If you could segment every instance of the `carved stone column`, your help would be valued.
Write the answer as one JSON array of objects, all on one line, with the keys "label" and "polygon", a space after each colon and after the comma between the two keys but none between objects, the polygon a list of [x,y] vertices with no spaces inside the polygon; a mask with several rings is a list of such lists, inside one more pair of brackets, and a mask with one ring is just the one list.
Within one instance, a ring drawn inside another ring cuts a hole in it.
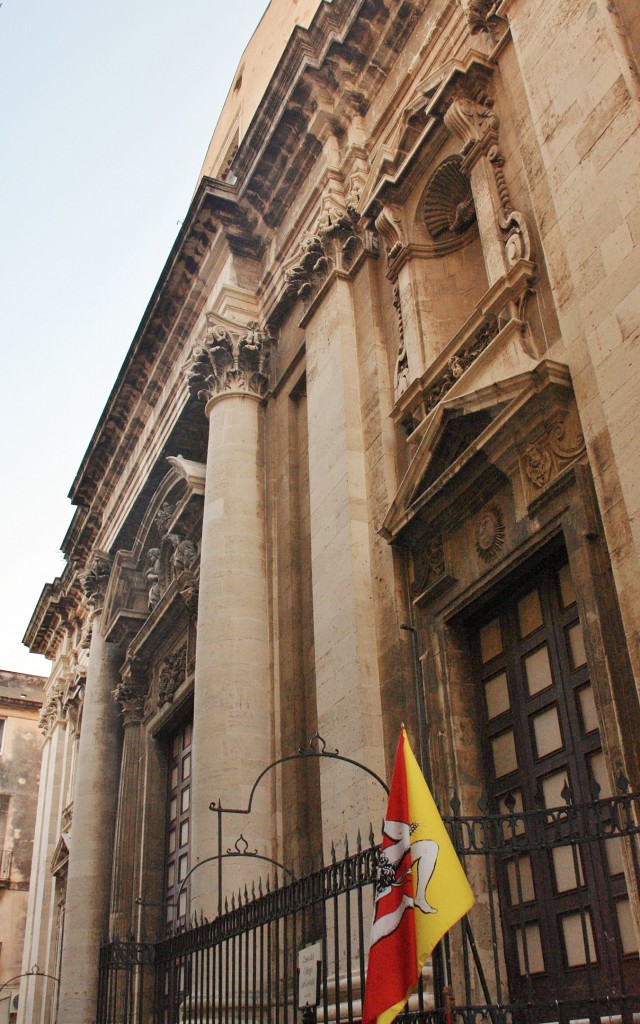
[{"label": "carved stone column", "polygon": [[[243,329],[210,313],[204,341],[196,347],[186,368],[190,389],[205,405],[209,429],[201,555],[194,701],[192,819],[193,826],[191,867],[217,852],[216,818],[208,808],[213,799],[228,807],[246,808],[253,781],[271,760],[271,732],[270,656],[265,543],[265,480],[262,397],[266,391],[269,338],[253,325]],[[231,845],[242,830],[259,853],[270,854],[271,810],[268,784],[260,787],[250,819],[225,818],[224,849]],[[210,865],[194,872],[191,884],[191,911],[211,916],[217,911],[217,870]],[[224,864],[225,891],[229,893],[252,878],[232,860]],[[258,862],[255,873],[263,875]]]},{"label": "carved stone column", "polygon": [[451,102],[443,116],[447,128],[462,140],[463,170],[470,179],[478,225],[489,284],[494,284],[520,259],[530,259],[531,253],[529,235],[524,215],[512,209],[510,196],[502,169],[503,158],[498,147],[498,119],[487,96],[476,98],[461,92]]},{"label": "carved stone column", "polygon": [[113,697],[121,707],[124,732],[114,847],[109,933],[111,939],[124,939],[128,933],[134,932],[135,908],[135,898],[138,894],[135,890],[136,864],[139,852],[140,834],[140,824],[143,812],[141,794],[144,772],[144,748],[145,736],[142,719],[146,689],[146,675],[139,676],[134,665],[127,664],[122,674],[122,679],[113,692]]},{"label": "carved stone column", "polygon": [[99,947],[107,933],[111,879],[111,868],[120,765],[121,725],[111,693],[119,681],[119,672],[122,656],[119,648],[103,639],[101,632],[101,611],[110,569],[108,556],[96,555],[91,561],[83,580],[88,599],[94,611],[76,774],[72,831],[65,915],[65,929],[61,969],[59,1019],[67,1024],[91,1024],[95,1019],[97,991]]}]

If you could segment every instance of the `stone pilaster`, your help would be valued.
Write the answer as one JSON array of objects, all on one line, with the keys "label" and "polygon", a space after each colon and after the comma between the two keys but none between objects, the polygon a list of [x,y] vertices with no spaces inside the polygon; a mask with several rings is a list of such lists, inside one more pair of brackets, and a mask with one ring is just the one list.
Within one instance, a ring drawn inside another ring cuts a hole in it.
[{"label": "stone pilaster", "polygon": [[113,845],[120,768],[121,724],[111,693],[119,681],[119,670],[122,658],[120,648],[103,640],[101,632],[101,607],[109,571],[108,559],[101,556],[93,559],[84,577],[85,590],[94,612],[76,775],[71,847],[68,877],[58,1019],[66,1024],[91,1024],[95,1019],[100,942],[107,936]]},{"label": "stone pilaster", "polygon": [[[217,852],[216,818],[208,806],[213,799],[227,807],[246,808],[254,779],[272,759],[269,622],[266,571],[265,520],[265,480],[262,397],[267,385],[268,337],[251,324],[246,330],[210,315],[204,341],[196,347],[187,368],[190,390],[206,403],[209,431],[201,554],[193,730],[193,815],[192,866]],[[223,850],[230,846],[242,830],[261,854],[270,854],[271,814],[269,784],[261,786],[250,818],[226,817]],[[209,865],[192,875],[191,910],[211,917],[217,910],[217,871]],[[225,891],[229,893],[252,878],[231,859],[224,866]],[[265,874],[258,862],[254,874]]]},{"label": "stone pilaster", "polygon": [[128,933],[134,932],[136,886],[135,873],[136,863],[139,856],[140,826],[143,810],[141,798],[141,788],[143,783],[145,731],[142,724],[147,679],[137,677],[133,666],[128,664],[122,674],[122,680],[113,692],[113,697],[121,707],[124,730],[122,757],[114,847],[109,932],[111,939],[124,939]]},{"label": "stone pilaster", "polygon": [[[330,747],[369,766],[384,776],[381,695],[378,665],[371,652],[377,650],[367,497],[366,458],[354,312],[350,282],[339,278],[306,327],[311,545],[318,729]],[[325,853],[332,842],[341,842],[346,832],[353,839],[358,828],[366,836],[371,821],[377,823],[385,807],[377,784],[355,769],[337,762],[321,765],[322,822]]]}]

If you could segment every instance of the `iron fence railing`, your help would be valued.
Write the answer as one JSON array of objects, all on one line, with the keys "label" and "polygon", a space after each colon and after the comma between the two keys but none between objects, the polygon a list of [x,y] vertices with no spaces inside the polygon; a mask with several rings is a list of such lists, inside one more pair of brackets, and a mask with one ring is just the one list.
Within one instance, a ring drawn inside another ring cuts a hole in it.
[{"label": "iron fence railing", "polygon": [[[615,1019],[630,1024],[640,1011],[640,970],[625,879],[639,880],[638,857],[640,794],[626,793],[575,807],[567,788],[565,806],[522,813],[508,796],[506,814],[490,815],[483,803],[477,816],[462,816],[458,800],[451,801],[453,813],[444,818],[460,857],[484,894],[467,918],[450,932],[423,974],[422,982],[401,1019],[429,1024],[477,1023],[508,1024]],[[367,844],[360,840],[340,856],[332,849],[330,862],[293,881],[277,878],[232,896],[217,919],[194,921],[191,927],[149,944],[129,942],[106,943],[101,950],[97,1024],[292,1024],[303,1019],[321,1024],[345,1024],[360,1020],[378,850],[371,835]],[[301,953],[318,964],[318,988],[304,1011],[299,1007],[298,974]],[[557,863],[562,866],[565,889],[557,884],[531,898],[531,885]],[[573,869],[573,887],[565,881]]]}]

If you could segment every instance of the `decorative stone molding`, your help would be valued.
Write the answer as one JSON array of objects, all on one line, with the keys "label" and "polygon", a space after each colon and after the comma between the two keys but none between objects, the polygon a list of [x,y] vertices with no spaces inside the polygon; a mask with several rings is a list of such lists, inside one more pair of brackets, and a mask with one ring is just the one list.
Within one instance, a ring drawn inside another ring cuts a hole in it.
[{"label": "decorative stone molding", "polygon": [[174,695],[179,686],[183,683],[186,676],[186,655],[187,651],[186,643],[165,659],[160,668],[158,686],[158,695],[157,704],[158,708],[173,701]]},{"label": "decorative stone molding", "polygon": [[427,415],[442,399],[497,335],[500,328],[498,317],[490,316],[484,322],[469,343],[457,353],[451,356],[444,369],[433,384],[429,388],[424,397],[424,414]]},{"label": "decorative stone molding", "polygon": [[85,572],[81,574],[81,580],[88,603],[97,611],[101,610],[103,604],[111,570],[111,557],[104,552],[95,552],[89,561]]},{"label": "decorative stone molding", "polygon": [[80,670],[76,670],[71,676],[70,680],[63,679],[56,683],[49,692],[39,713],[38,725],[45,739],[49,737],[57,723],[69,722],[73,729],[77,731],[84,692],[85,680],[84,674]]},{"label": "decorative stone molding", "polygon": [[503,513],[497,505],[491,504],[482,510],[476,522],[475,533],[476,549],[480,557],[486,561],[490,561],[499,551],[503,547],[505,539],[505,527]]},{"label": "decorative stone molding", "polygon": [[185,368],[189,390],[198,399],[205,402],[218,395],[231,392],[252,394],[262,397],[267,391],[271,338],[253,322],[233,332],[215,313],[208,313],[204,340],[195,346]]},{"label": "decorative stone molding", "polygon": [[426,187],[423,202],[424,219],[431,236],[436,239],[466,232],[476,218],[472,192],[468,177],[461,170],[461,157],[453,156],[442,162],[432,175]]},{"label": "decorative stone molding", "polygon": [[[559,475],[561,471],[582,456],[586,449],[583,435],[580,430],[575,414],[558,415],[543,425],[544,432],[520,449],[519,454],[520,464],[523,477],[527,482],[527,490],[531,499],[535,498]],[[573,440],[568,439],[573,435]]]},{"label": "decorative stone molding", "polygon": [[404,326],[400,295],[398,283],[396,281],[393,286],[393,304],[397,314],[399,335],[400,339],[396,361],[394,380],[394,392],[396,400],[403,394],[409,384],[409,376],[408,355],[406,349],[404,338]]}]

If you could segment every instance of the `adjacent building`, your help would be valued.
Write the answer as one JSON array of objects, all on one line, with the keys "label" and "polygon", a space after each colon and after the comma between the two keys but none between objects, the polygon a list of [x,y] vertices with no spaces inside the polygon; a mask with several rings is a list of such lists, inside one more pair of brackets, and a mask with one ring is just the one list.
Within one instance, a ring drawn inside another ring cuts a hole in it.
[{"label": "adjacent building", "polygon": [[22,959],[37,808],[41,749],[38,721],[44,695],[45,677],[0,670],[0,981],[0,1022],[15,1021],[18,1007]]},{"label": "adjacent building", "polygon": [[[70,490],[75,512],[63,544],[66,569],[44,588],[24,641],[53,664],[43,710],[44,753],[25,961],[61,978],[23,986],[19,1020],[25,1024],[87,1024],[99,1021],[233,1019],[243,970],[255,1020],[297,1013],[284,981],[291,959],[274,938],[264,975],[249,940],[238,939],[225,987],[204,955],[224,941],[214,921],[249,902],[261,914],[265,860],[303,873],[319,860],[338,866],[345,836],[359,849],[386,806],[375,775],[388,780],[401,721],[422,753],[440,806],[468,822],[458,835],[478,903],[471,914],[476,952],[453,936],[444,971],[461,1005],[515,1005],[545,1020],[581,1017],[640,1010],[638,855],[633,794],[640,789],[640,508],[638,423],[640,419],[640,20],[634,0],[332,0],[272,0],[240,63],[210,145],[193,200]],[[345,967],[335,906],[294,926],[294,946],[320,942],[324,978],[318,1013],[325,1019],[355,1018],[366,948],[347,928]],[[311,752],[263,772],[316,736]],[[164,933],[191,937],[192,946],[162,946]],[[128,979],[116,994],[107,984],[111,968]],[[99,947],[107,949],[99,990]],[[141,991],[144,966],[156,979]]]}]

